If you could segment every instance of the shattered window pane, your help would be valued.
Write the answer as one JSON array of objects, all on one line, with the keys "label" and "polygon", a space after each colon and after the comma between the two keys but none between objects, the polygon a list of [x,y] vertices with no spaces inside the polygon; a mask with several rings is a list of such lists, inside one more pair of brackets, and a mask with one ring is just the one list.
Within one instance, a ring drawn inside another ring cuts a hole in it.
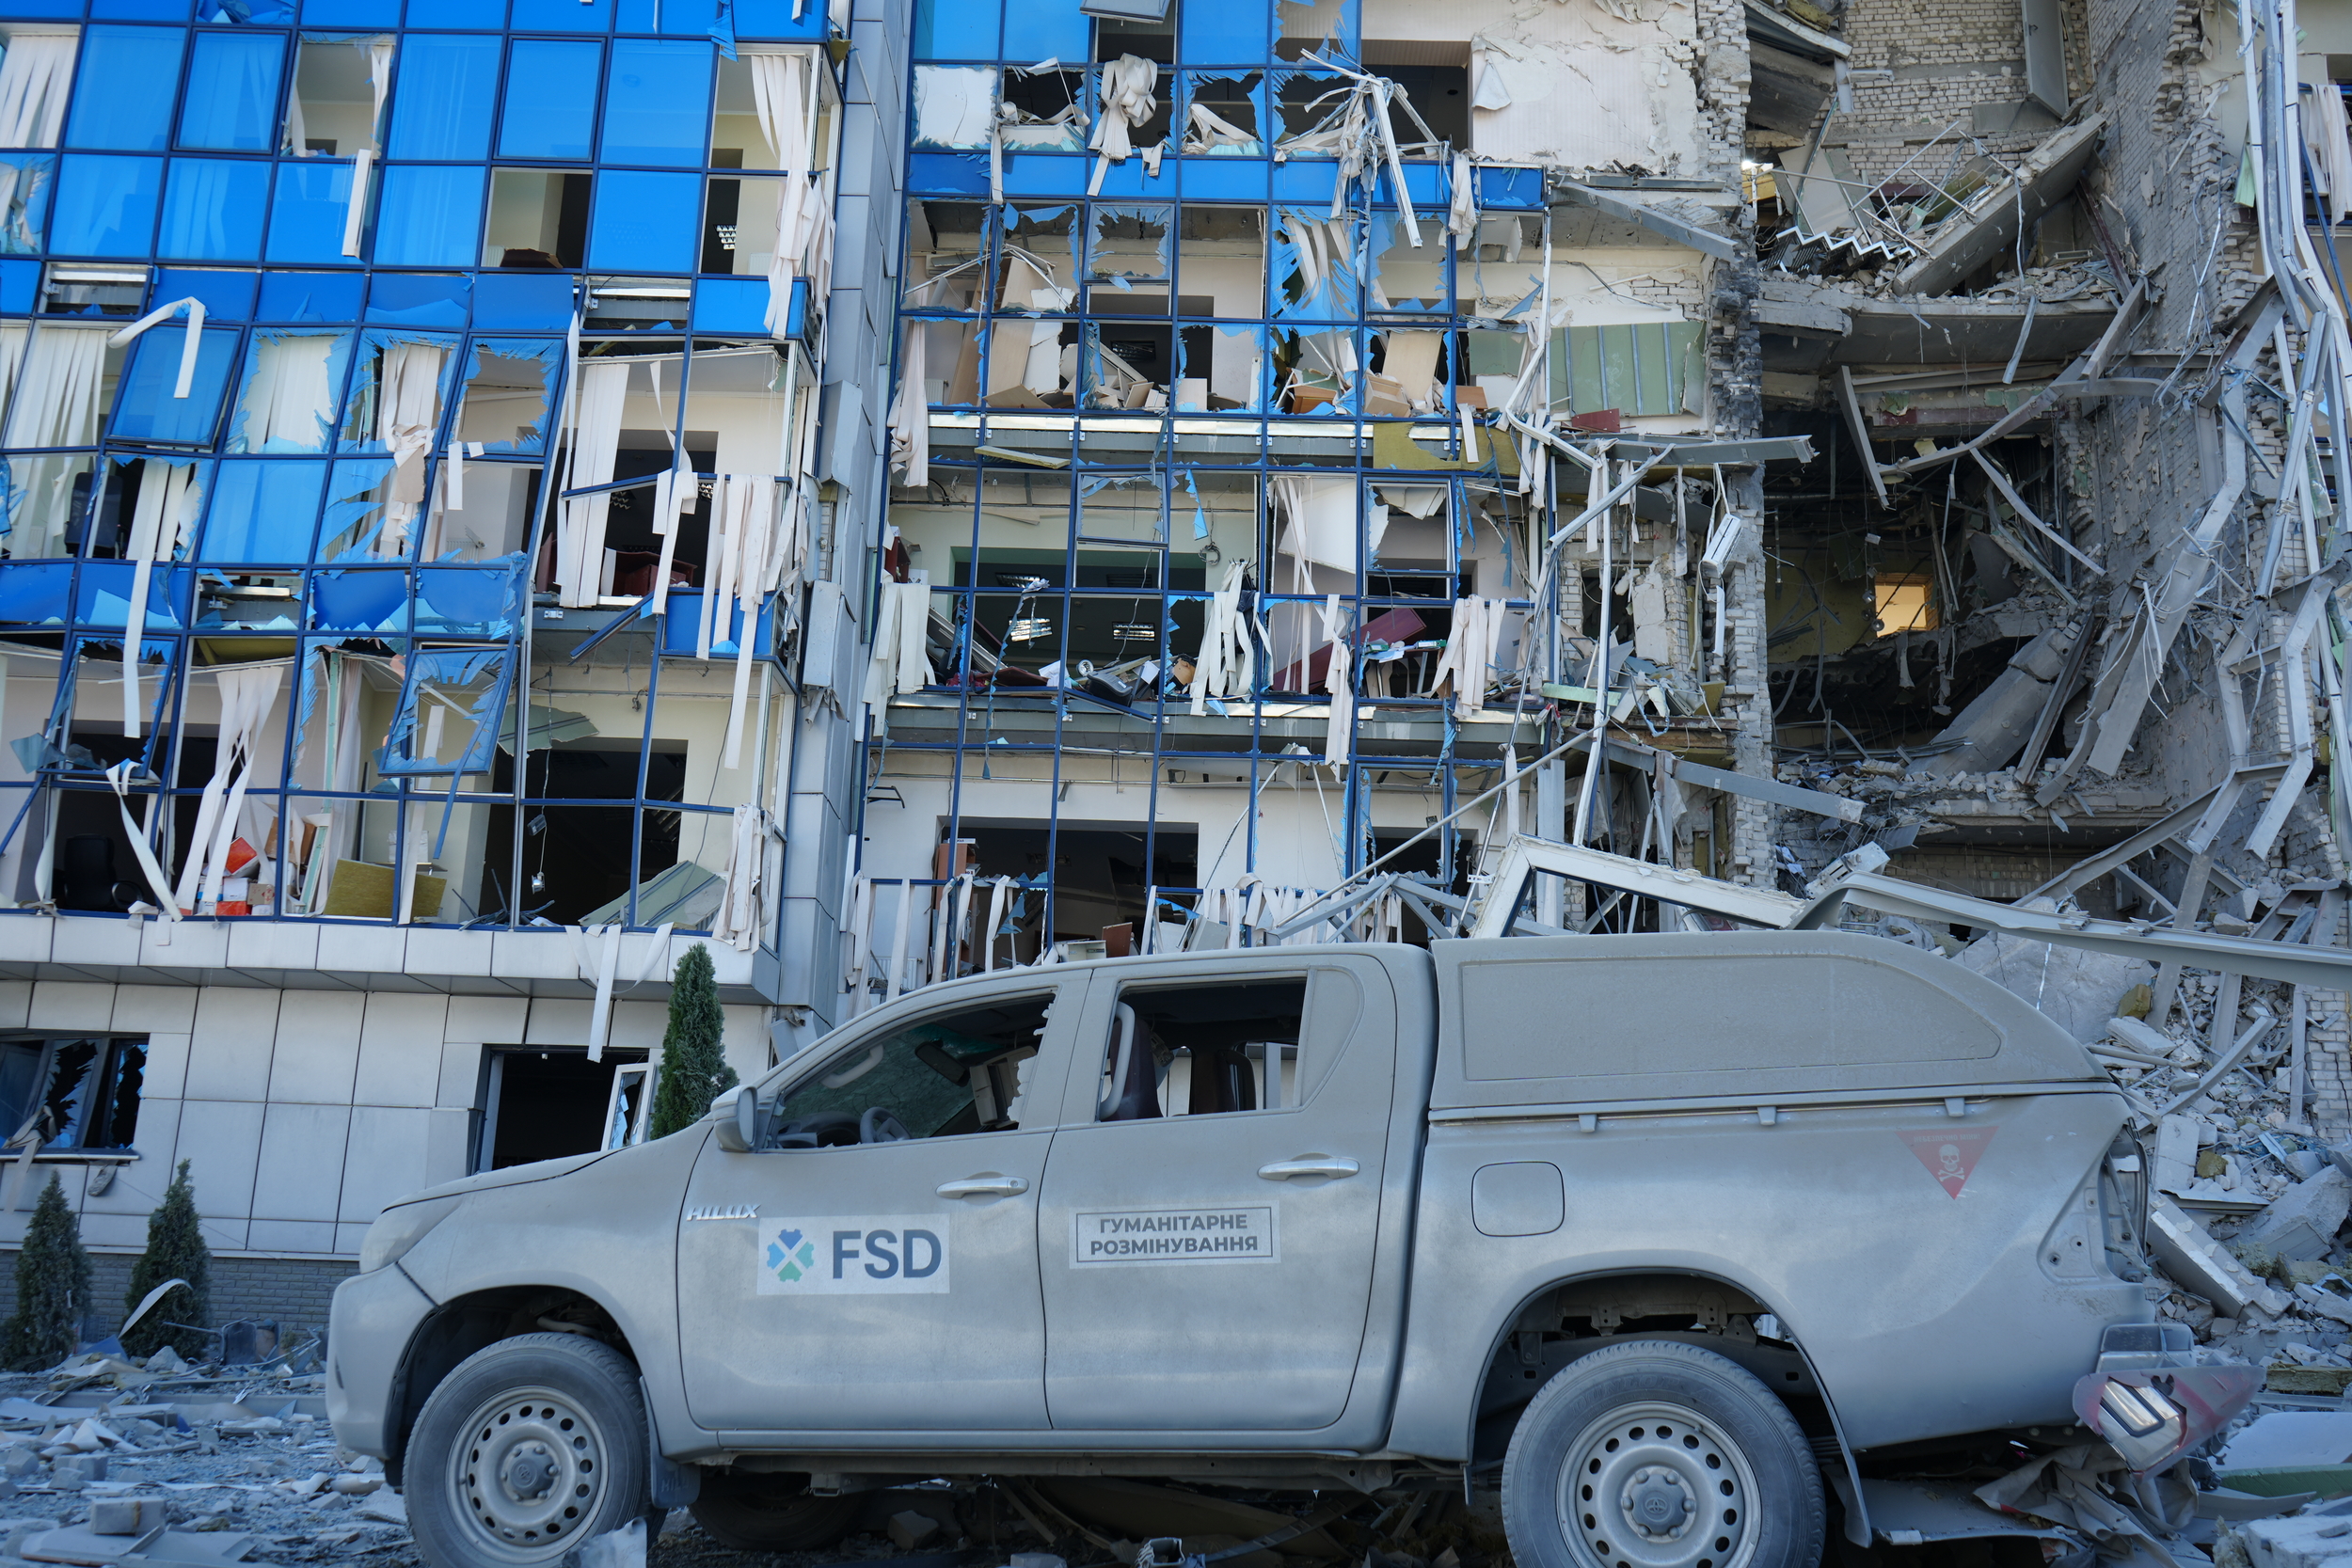
[{"label": "shattered window pane", "polygon": [[298,46],[294,90],[289,97],[282,138],[282,150],[292,157],[350,158],[377,145],[378,119],[389,84],[393,43],[389,37],[306,38]]},{"label": "shattered window pane", "polygon": [[227,450],[232,452],[324,452],[332,437],[337,399],[348,365],[352,341],[348,333],[310,333],[265,329],[256,332],[246,353],[244,384],[231,422]]},{"label": "shattered window pane", "polygon": [[1272,240],[1276,286],[1276,318],[1295,320],[1343,320],[1359,314],[1356,267],[1361,234],[1360,223],[1350,217],[1332,219],[1321,213],[1281,207],[1276,211],[1278,229]]},{"label": "shattered window pane", "polygon": [[909,202],[908,284],[903,300],[906,308],[949,311],[977,311],[991,295],[987,218],[990,209],[981,203],[917,199]]},{"label": "shattered window pane", "polygon": [[39,252],[39,237],[46,216],[56,162],[55,155],[25,153],[0,154],[0,255],[30,255]]},{"label": "shattered window pane", "polygon": [[996,71],[988,68],[917,66],[914,72],[914,146],[919,149],[986,149],[994,116]]},{"label": "shattered window pane", "polygon": [[472,345],[454,437],[462,443],[481,443],[484,452],[534,453],[543,451],[548,410],[562,375],[564,344],[560,340],[477,339]]},{"label": "shattered window pane", "polygon": [[1185,114],[1183,151],[1190,155],[1264,157],[1263,93],[1265,76],[1255,71],[1231,74],[1190,72],[1184,76]]},{"label": "shattered window pane", "polygon": [[1167,314],[1169,308],[1171,208],[1164,205],[1126,205],[1104,203],[1091,207],[1087,261],[1088,309],[1099,313]]},{"label": "shattered window pane", "polygon": [[1178,315],[1217,315],[1253,320],[1265,314],[1265,209],[1262,207],[1215,207],[1185,201],[1176,258],[1179,262],[1179,287],[1184,290]]},{"label": "shattered window pane", "polygon": [[510,652],[501,650],[441,651],[414,655],[385,746],[375,752],[375,771],[386,776],[442,776],[487,771],[498,743],[509,682]]}]

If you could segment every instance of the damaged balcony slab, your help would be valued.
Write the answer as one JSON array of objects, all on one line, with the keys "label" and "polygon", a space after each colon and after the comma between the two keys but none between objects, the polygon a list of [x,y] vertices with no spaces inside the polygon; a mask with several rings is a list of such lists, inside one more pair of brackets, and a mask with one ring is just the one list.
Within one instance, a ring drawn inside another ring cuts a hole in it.
[{"label": "damaged balcony slab", "polygon": [[2016,172],[1988,186],[1960,211],[1944,219],[1923,253],[1896,275],[1896,288],[1907,293],[1940,293],[1957,287],[1974,272],[2010,249],[2022,232],[2073,191],[2106,126],[2106,115],[2096,115],[2057,133],[2036,149]]},{"label": "damaged balcony slab", "polygon": [[2047,304],[1964,299],[1886,299],[1783,275],[1765,278],[1756,309],[1764,368],[1772,372],[1799,373],[1841,365],[1896,370],[1925,365],[2001,366],[2016,354],[2023,361],[2068,361],[2095,344],[2118,313],[2111,302],[2082,300]]}]

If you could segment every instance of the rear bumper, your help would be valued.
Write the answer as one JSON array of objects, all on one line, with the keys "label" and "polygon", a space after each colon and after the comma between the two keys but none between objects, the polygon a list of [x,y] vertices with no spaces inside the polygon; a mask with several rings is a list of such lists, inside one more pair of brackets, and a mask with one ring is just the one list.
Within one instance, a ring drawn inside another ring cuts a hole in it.
[{"label": "rear bumper", "polygon": [[415,1330],[435,1305],[396,1264],[347,1278],[336,1290],[332,1303],[326,1384],[326,1412],[339,1442],[348,1449],[380,1458],[389,1457],[393,1390],[400,1366]]}]

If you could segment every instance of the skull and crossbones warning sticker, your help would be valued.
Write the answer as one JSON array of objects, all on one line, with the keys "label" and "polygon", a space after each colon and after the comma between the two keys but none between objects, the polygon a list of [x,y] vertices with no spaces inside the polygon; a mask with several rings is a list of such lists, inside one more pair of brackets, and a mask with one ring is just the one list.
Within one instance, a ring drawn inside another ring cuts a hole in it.
[{"label": "skull and crossbones warning sticker", "polygon": [[1968,1129],[1903,1131],[1898,1133],[1949,1196],[1958,1199],[1998,1128],[1992,1126]]}]

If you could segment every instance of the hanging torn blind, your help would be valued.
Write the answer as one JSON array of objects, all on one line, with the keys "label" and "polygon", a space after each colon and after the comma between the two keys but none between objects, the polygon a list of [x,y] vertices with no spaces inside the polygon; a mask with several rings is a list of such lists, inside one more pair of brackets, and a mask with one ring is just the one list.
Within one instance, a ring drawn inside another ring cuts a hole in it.
[{"label": "hanging torn blind", "polygon": [[1567,328],[1554,333],[1549,369],[1549,400],[1555,410],[1565,402],[1573,415],[1613,409],[1625,415],[1673,415],[1692,411],[1705,372],[1699,355],[1703,329],[1698,323],[1670,322]]},{"label": "hanging torn blind", "polygon": [[[0,447],[49,448],[94,445],[98,436],[107,326],[72,326],[44,323],[28,336],[24,325],[0,326],[0,381],[10,392],[7,420],[0,428]],[[72,513],[77,483],[87,483],[91,459],[82,455],[15,456],[0,459],[0,517],[9,555],[20,558],[62,554],[66,521]]]}]

